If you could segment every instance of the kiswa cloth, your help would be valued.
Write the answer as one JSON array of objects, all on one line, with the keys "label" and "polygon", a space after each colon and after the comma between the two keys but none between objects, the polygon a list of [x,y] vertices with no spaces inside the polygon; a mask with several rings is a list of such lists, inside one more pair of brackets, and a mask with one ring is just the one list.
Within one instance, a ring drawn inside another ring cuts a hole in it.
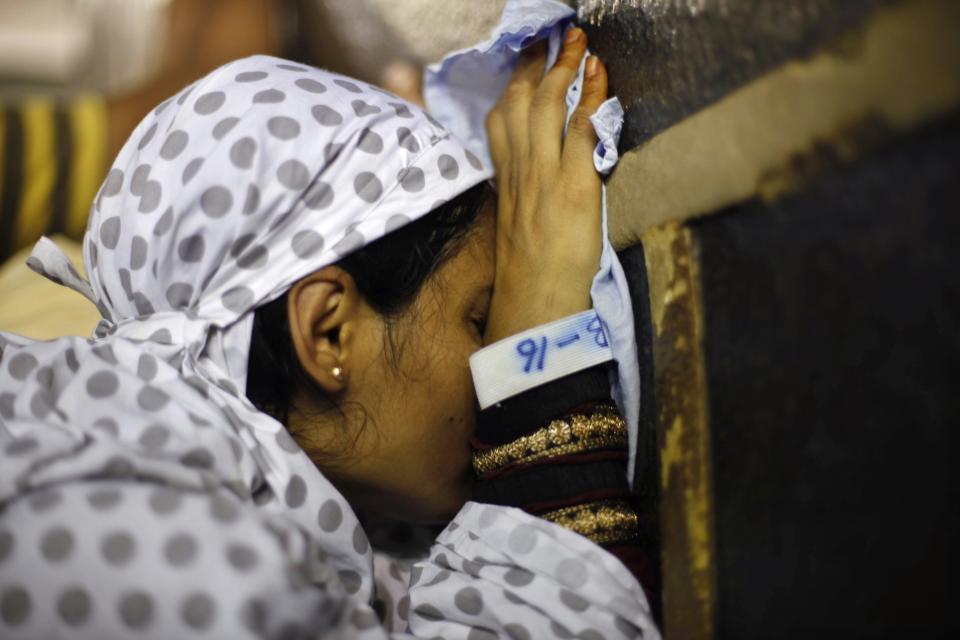
[{"label": "kiswa cloth", "polygon": [[373,549],[353,509],[275,420],[255,409],[243,395],[253,309],[282,294],[295,280],[383,236],[492,175],[490,170],[440,125],[411,104],[355,80],[261,55],[225,65],[162,104],[138,126],[116,160],[93,206],[84,250],[89,285],[50,243],[40,242],[29,263],[35,269],[91,298],[104,316],[93,337],[41,342],[0,334],[0,637],[159,638],[547,637],[553,634],[656,635],[642,589],[620,561],[582,536],[515,509],[468,503],[437,539],[428,557],[411,567],[388,564]]}]

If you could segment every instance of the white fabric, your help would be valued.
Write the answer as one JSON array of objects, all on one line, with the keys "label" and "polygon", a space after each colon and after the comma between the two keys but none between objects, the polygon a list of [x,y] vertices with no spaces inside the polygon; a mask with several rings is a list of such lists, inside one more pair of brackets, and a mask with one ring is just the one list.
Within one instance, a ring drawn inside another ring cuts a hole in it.
[{"label": "white fabric", "polygon": [[[546,637],[555,633],[656,636],[641,587],[617,559],[582,537],[517,510],[468,503],[410,575],[408,595],[393,594],[397,612],[381,624],[372,606],[384,598],[369,540],[351,506],[278,423],[253,408],[243,395],[253,308],[279,295],[296,279],[367,244],[490,176],[490,171],[427,115],[389,94],[336,75],[267,57],[253,57],[224,66],[161,105],[141,123],[123,149],[98,194],[85,243],[85,260],[93,297],[104,315],[94,338],[39,342],[0,333],[0,638],[372,637]],[[75,273],[43,242],[30,266],[73,286]]]},{"label": "white fabric", "polygon": [[[490,162],[484,120],[506,86],[520,53],[526,47],[545,38],[548,42],[547,69],[554,64],[560,49],[563,35],[574,15],[573,9],[555,0],[508,0],[500,22],[488,39],[476,45],[451,54],[438,63],[427,68],[424,83],[424,94],[429,110],[475,154],[485,162]],[[611,379],[612,394],[627,422],[629,439],[628,480],[634,481],[640,404],[640,375],[631,300],[624,272],[609,240],[607,220],[606,191],[603,187],[603,244],[600,267],[590,288],[593,305],[606,327],[617,368]],[[623,121],[623,109],[616,98],[610,98],[590,117],[599,139],[594,152],[594,165],[601,174],[609,174],[618,160],[617,145]],[[566,97],[568,119],[579,102],[584,66],[582,60],[578,76],[569,87]]]},{"label": "white fabric", "polygon": [[480,408],[485,409],[505,399],[573,373],[611,360],[613,356],[601,320],[593,309],[538,326],[508,337],[477,351],[469,357],[469,361]]}]

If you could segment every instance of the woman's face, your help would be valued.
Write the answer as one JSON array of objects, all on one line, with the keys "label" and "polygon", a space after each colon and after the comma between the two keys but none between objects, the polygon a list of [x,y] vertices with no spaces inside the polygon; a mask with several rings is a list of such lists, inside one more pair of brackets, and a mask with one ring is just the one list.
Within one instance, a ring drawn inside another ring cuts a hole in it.
[{"label": "woman's face", "polygon": [[337,405],[346,418],[342,437],[323,446],[328,452],[332,448],[338,458],[324,471],[354,505],[407,520],[442,521],[452,516],[469,497],[472,479],[469,440],[475,429],[475,394],[468,363],[469,356],[480,347],[494,276],[495,215],[489,204],[457,254],[450,258],[428,279],[408,312],[390,326],[370,308],[357,312],[351,334],[342,336],[351,343],[346,370],[348,381]]}]

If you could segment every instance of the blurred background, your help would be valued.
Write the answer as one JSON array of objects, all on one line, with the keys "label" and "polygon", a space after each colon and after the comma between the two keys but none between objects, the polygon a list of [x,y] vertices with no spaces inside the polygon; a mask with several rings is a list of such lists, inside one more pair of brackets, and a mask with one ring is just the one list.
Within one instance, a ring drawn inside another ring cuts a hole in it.
[{"label": "blurred background", "polygon": [[[627,111],[618,167],[607,182],[611,236],[630,281],[642,369],[638,492],[644,506],[644,535],[661,582],[650,596],[669,638],[960,637],[953,599],[960,590],[957,430],[960,420],[960,15],[958,0],[568,0],[610,72],[611,88]],[[353,75],[418,102],[422,66],[486,36],[505,0],[0,0],[0,261],[0,329],[41,338],[91,331],[98,314],[84,299],[25,270],[29,245],[46,232],[76,257],[89,206],[116,151],[145,112],[180,88],[227,60],[255,53],[276,54]]]}]

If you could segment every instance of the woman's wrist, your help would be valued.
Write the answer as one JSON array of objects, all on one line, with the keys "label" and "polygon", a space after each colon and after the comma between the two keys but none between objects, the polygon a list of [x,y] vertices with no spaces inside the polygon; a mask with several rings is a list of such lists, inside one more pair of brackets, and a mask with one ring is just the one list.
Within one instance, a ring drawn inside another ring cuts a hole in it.
[{"label": "woman's wrist", "polygon": [[469,361],[480,409],[486,409],[510,398],[568,375],[613,360],[603,321],[594,310],[588,310],[525,330],[498,341],[472,354]]}]

